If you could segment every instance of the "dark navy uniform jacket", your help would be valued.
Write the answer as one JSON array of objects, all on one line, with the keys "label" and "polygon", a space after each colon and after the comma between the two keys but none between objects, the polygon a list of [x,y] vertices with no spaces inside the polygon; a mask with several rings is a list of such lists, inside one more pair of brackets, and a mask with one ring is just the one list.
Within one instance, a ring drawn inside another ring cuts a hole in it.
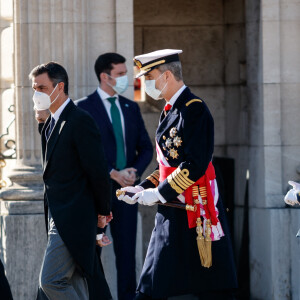
[{"label": "dark navy uniform jacket", "polygon": [[[141,292],[154,298],[160,298],[216,290],[220,290],[236,288],[237,284],[232,248],[229,235],[229,231],[221,199],[218,202],[219,217],[225,236],[218,241],[212,242],[212,250],[213,264],[211,268],[203,268],[201,264],[196,239],[196,228],[189,229],[186,211],[159,205],[155,219],[155,226],[150,241],[138,288]],[[163,153],[171,167],[178,168],[162,182],[158,183],[159,171],[158,168],[140,184],[145,188],[153,188],[157,186],[160,193],[167,201],[173,200],[203,175],[212,159],[214,143],[214,128],[213,119],[204,101],[192,94],[186,87],[165,117],[162,113],[156,135],[156,139]]]}]

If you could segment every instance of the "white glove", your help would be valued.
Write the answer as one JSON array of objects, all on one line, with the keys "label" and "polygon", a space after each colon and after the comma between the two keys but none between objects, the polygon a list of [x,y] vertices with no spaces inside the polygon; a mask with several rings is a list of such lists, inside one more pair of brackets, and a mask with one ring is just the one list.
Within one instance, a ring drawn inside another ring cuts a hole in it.
[{"label": "white glove", "polygon": [[102,234],[98,234],[96,235],[96,239],[97,241],[102,240],[103,236],[103,232]]},{"label": "white glove", "polygon": [[298,191],[299,193],[300,191],[300,184],[296,182],[292,181],[288,181],[288,182],[293,188],[294,189]]},{"label": "white glove", "polygon": [[[120,189],[123,191],[133,193],[135,194],[139,192],[144,190],[143,187],[136,185],[138,186],[132,187],[134,186],[130,186],[122,188]],[[127,195],[120,195],[118,198],[118,200],[121,200],[127,203],[128,204],[132,205],[136,203],[137,201],[138,200],[133,200],[133,198]]]},{"label": "white glove", "polygon": [[135,194],[132,199],[135,200],[137,200],[139,204],[151,206],[155,204],[155,203],[159,201],[158,190],[157,188],[151,189],[153,188],[149,188],[149,189],[144,190]]},{"label": "white glove", "polygon": [[300,205],[299,201],[297,199],[297,194],[300,193],[300,184],[296,182],[292,181],[288,181],[289,184],[293,186],[293,189],[289,190],[286,195],[284,199],[284,200],[286,204],[294,206],[296,204]]}]

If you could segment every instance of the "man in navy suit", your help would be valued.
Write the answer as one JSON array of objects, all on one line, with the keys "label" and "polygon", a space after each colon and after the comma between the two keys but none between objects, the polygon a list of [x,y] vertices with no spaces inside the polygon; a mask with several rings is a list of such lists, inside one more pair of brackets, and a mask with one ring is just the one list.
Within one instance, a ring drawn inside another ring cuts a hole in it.
[{"label": "man in navy suit", "polygon": [[136,236],[137,224],[137,205],[130,206],[117,200],[114,192],[119,188],[136,184],[152,158],[153,152],[153,148],[142,118],[139,107],[136,103],[120,95],[127,89],[128,85],[127,70],[124,57],[116,53],[106,53],[98,57],[95,63],[95,72],[99,82],[99,86],[95,92],[83,99],[77,101],[77,105],[81,108],[89,112],[99,126],[102,138],[104,142],[104,149],[108,163],[108,171],[112,180],[112,207],[113,219],[111,222],[111,230],[116,258],[118,289],[118,300],[130,300],[134,298],[136,286],[135,259]]}]

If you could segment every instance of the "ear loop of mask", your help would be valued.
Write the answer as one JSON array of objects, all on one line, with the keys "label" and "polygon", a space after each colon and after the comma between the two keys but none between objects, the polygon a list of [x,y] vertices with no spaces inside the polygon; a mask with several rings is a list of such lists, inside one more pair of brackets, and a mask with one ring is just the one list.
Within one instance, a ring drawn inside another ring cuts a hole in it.
[{"label": "ear loop of mask", "polygon": [[[116,78],[113,77],[107,73],[106,73],[109,77],[110,79],[114,79],[116,83],[117,83],[117,82]],[[108,81],[107,84],[112,88],[115,86],[111,85]]]},{"label": "ear loop of mask", "polygon": [[[160,95],[158,96],[161,96],[163,91],[167,85],[168,82],[167,81],[162,89],[161,91],[160,89]],[[155,81],[156,82],[161,76],[165,74],[166,71],[160,75]]]},{"label": "ear loop of mask", "polygon": [[57,100],[60,94],[60,93],[57,95],[55,99],[51,102],[51,98],[50,98],[53,93],[58,85],[58,82],[55,87],[49,96],[50,102],[50,106]]}]

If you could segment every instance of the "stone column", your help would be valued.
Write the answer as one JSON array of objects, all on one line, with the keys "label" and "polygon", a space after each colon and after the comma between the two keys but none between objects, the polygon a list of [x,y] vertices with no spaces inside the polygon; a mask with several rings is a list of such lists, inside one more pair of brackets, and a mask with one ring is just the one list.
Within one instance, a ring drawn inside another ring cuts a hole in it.
[{"label": "stone column", "polygon": [[[13,16],[13,8],[12,1],[6,1],[2,0],[0,3],[0,32],[1,36],[0,38],[1,42],[0,51],[0,151],[6,156],[11,154],[6,152],[5,142],[8,140],[15,140],[14,129],[14,115],[13,111],[14,97],[14,92],[12,86],[13,82],[13,28],[12,24]],[[8,184],[6,175],[7,171],[12,166],[12,161],[5,160],[7,161],[0,163],[0,188]]]},{"label": "stone column", "polygon": [[1,246],[8,279],[11,285],[14,298],[22,300],[35,299],[38,283],[38,276],[46,244],[46,232],[44,219],[40,140],[33,110],[31,83],[28,79],[28,75],[32,68],[39,64],[54,60],[63,64],[69,73],[71,85],[70,94],[86,88],[87,37],[86,33],[87,1],[31,1],[13,0],[14,52],[14,70],[13,75],[16,116],[16,140],[17,154],[16,165],[9,175],[13,185],[2,191],[0,196],[1,222]]},{"label": "stone column", "polygon": [[[1,230],[1,249],[8,279],[10,283],[14,299],[34,299],[37,289],[39,272],[46,242],[45,228],[43,212],[43,198],[40,161],[40,141],[34,116],[32,101],[32,93],[29,87],[28,73],[31,69],[27,67],[31,57],[34,53],[27,43],[30,39],[31,32],[25,31],[23,25],[26,21],[21,18],[22,12],[19,1],[7,1],[11,3],[13,26],[14,31],[11,32],[12,46],[15,52],[1,60],[1,71],[9,66],[9,58],[13,59],[12,77],[14,101],[16,118],[15,134],[17,149],[17,157],[15,165],[8,175],[12,185],[1,192],[0,196]],[[1,47],[5,46],[5,41],[1,38]],[[3,99],[8,90],[2,94]]]},{"label": "stone column", "polygon": [[247,54],[248,72],[247,76],[250,108],[250,179],[249,183],[250,217],[250,256],[251,278],[251,294],[254,299],[264,300],[269,299],[280,300],[293,298],[299,296],[299,253],[298,242],[295,236],[300,225],[300,210],[286,207],[283,201],[287,188],[287,180],[300,180],[296,169],[299,165],[300,141],[299,127],[295,121],[300,112],[300,107],[298,98],[300,77],[299,64],[299,49],[300,39],[298,34],[300,17],[299,13],[300,7],[299,2],[285,0],[277,1],[266,0],[262,1],[252,1],[246,1],[247,35]]},{"label": "stone column", "polygon": [[[98,55],[105,52],[113,51],[120,52],[128,59],[129,79],[132,75],[131,61],[133,56],[133,15],[132,0],[124,1],[88,0],[43,0],[39,1],[31,0],[2,0],[1,4],[10,3],[14,10],[10,17],[13,21],[14,69],[12,79],[16,113],[16,137],[17,157],[15,166],[9,175],[13,185],[1,192],[0,196],[1,220],[1,248],[8,278],[12,287],[14,298],[20,300],[34,299],[38,282],[38,277],[46,241],[43,208],[43,193],[40,146],[40,138],[34,118],[31,83],[28,78],[28,74],[36,65],[53,60],[62,64],[68,72],[70,84],[69,93],[71,98],[75,100],[92,92],[98,84],[94,71],[94,63]],[[133,93],[132,80],[128,95],[132,98]],[[4,47],[2,39],[0,47]]]}]

